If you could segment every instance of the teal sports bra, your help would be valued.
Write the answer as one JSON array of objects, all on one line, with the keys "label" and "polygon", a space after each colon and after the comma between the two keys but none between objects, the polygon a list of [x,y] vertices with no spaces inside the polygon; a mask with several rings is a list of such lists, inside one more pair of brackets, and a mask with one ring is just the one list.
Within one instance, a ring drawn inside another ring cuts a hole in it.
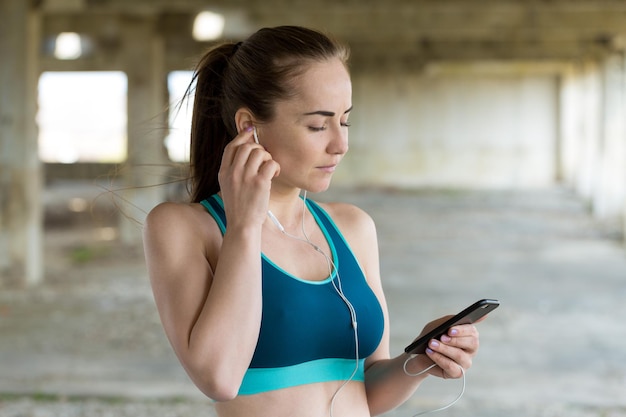
[{"label": "teal sports bra", "polygon": [[[262,292],[263,302],[260,332],[254,354],[239,391],[239,395],[250,395],[305,384],[350,379],[357,364],[355,356],[355,337],[348,308],[333,286],[333,281],[337,282],[337,272],[333,271],[332,275],[323,281],[306,281],[287,273],[262,254]],[[369,287],[363,272],[349,246],[328,214],[318,204],[306,199],[307,206],[325,235],[331,250],[333,261],[338,271],[343,292],[356,311],[359,349],[358,369],[352,380],[364,381],[364,360],[375,351],[381,341],[384,327],[383,312],[376,296]],[[223,234],[227,228],[222,199],[217,194],[201,203],[217,222]]]}]

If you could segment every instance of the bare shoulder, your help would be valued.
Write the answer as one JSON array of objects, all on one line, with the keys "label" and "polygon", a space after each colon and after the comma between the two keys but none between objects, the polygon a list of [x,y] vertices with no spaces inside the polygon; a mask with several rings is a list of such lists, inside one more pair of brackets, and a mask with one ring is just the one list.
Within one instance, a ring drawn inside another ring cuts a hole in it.
[{"label": "bare shoulder", "polygon": [[165,245],[171,250],[176,252],[190,250],[196,251],[201,248],[206,254],[206,245],[210,245],[220,233],[216,224],[211,217],[201,205],[196,203],[180,203],[166,202],[158,205],[149,212],[144,225],[144,244],[149,245]]},{"label": "bare shoulder", "polygon": [[153,226],[165,225],[175,221],[179,225],[189,222],[193,222],[201,213],[201,206],[198,204],[165,202],[159,204],[150,211],[146,219],[146,224],[148,227]]},{"label": "bare shoulder", "polygon": [[181,232],[190,231],[196,229],[201,220],[202,215],[201,206],[197,204],[191,204],[167,202],[158,205],[151,210],[146,218],[144,229],[149,233],[154,233],[172,231],[177,230]]},{"label": "bare shoulder", "polygon": [[376,239],[376,228],[375,223],[371,216],[364,210],[352,204],[346,203],[336,202],[334,203],[322,203],[320,204],[328,213],[341,231],[349,241],[361,242],[364,240]]}]

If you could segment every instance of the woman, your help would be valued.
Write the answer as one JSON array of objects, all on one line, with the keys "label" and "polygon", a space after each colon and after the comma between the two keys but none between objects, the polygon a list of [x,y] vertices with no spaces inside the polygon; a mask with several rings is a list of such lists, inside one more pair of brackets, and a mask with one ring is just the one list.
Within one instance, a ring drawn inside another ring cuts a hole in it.
[{"label": "woman", "polygon": [[[456,326],[439,342],[432,340],[425,355],[390,357],[388,315],[381,283],[375,225],[366,213],[350,204],[318,204],[306,199],[306,191],[321,192],[329,187],[332,175],[348,149],[348,121],[352,106],[351,82],[347,67],[348,50],[319,32],[297,27],[282,27],[259,30],[243,43],[227,43],[208,51],[197,67],[191,150],[192,204],[163,203],[152,210],[146,221],[144,238],[147,263],[158,310],[167,335],[182,365],[198,388],[216,402],[215,409],[220,417],[258,416],[314,416],[361,417],[381,414],[402,404],[428,375],[458,379],[470,365],[478,347],[478,334],[472,325]],[[410,376],[431,367],[425,374]]]}]

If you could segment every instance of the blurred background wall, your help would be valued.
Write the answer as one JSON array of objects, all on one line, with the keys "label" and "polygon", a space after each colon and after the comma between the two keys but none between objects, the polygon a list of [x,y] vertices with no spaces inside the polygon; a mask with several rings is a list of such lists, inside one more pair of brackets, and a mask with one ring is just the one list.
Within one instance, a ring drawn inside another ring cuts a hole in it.
[{"label": "blurred background wall", "polygon": [[[172,112],[199,54],[218,41],[240,41],[260,27],[287,24],[305,25],[332,33],[351,46],[354,92],[350,152],[336,178],[336,185],[348,186],[520,189],[564,186],[584,197],[595,216],[624,223],[626,208],[626,3],[622,1],[408,0],[365,1],[295,0],[248,1],[244,0],[0,0],[0,270],[3,276],[19,276],[25,285],[40,283],[44,275],[41,249],[47,190],[63,191],[65,186],[83,186],[92,198],[112,188],[126,211],[111,232],[130,245],[140,241],[140,223],[146,212],[160,201],[180,197],[182,186],[151,187],[184,176],[176,167],[184,161],[188,122],[184,107]],[[86,210],[85,199],[68,199],[69,211]]]}]

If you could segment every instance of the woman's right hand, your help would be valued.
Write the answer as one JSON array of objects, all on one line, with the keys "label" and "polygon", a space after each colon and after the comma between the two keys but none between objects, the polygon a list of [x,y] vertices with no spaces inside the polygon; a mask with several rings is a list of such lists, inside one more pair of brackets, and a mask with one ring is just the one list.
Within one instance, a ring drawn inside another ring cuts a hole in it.
[{"label": "woman's right hand", "polygon": [[272,179],[279,175],[280,166],[265,149],[262,145],[255,142],[253,135],[253,127],[249,126],[237,136],[225,147],[218,176],[222,197],[229,226],[235,226],[261,225],[265,220],[268,207]]}]

